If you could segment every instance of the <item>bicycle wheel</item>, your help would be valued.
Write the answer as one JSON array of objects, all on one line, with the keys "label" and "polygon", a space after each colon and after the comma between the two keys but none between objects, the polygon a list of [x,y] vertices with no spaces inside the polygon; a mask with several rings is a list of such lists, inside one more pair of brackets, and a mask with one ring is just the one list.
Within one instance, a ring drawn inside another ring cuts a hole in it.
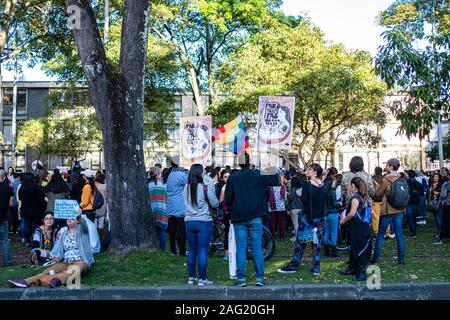
[{"label": "bicycle wheel", "polygon": [[[262,230],[262,242],[264,261],[268,261],[274,254],[275,250],[275,242],[269,230],[266,226],[263,225]],[[250,239],[248,239],[247,258],[249,260],[253,260],[253,256],[251,248],[251,244]]]},{"label": "bicycle wheel", "polygon": [[217,226],[214,226],[213,228],[213,232],[211,236],[210,243],[209,242],[208,256],[211,257],[215,254],[217,250],[222,251],[223,251],[223,240],[221,237],[221,233]]}]

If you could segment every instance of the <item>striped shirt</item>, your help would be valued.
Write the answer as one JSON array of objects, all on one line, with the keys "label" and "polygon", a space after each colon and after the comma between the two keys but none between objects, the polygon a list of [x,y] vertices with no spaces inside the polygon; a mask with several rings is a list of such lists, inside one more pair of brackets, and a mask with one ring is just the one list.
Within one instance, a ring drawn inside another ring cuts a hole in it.
[{"label": "striped shirt", "polygon": [[155,184],[152,180],[148,185],[148,190],[149,192],[151,209],[153,216],[153,220],[156,225],[166,230],[168,224],[167,211],[167,194],[166,185],[159,181]]}]

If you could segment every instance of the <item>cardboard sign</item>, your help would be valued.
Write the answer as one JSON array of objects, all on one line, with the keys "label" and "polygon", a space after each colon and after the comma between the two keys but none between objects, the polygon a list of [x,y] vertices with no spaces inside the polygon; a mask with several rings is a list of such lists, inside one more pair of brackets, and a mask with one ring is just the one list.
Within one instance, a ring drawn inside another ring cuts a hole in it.
[{"label": "cardboard sign", "polygon": [[205,166],[211,165],[212,163],[211,151],[212,137],[212,127],[211,129],[212,121],[211,116],[203,116],[197,117],[180,118],[180,167],[189,167],[193,164],[199,163]]},{"label": "cardboard sign", "polygon": [[55,200],[54,213],[54,218],[57,219],[75,219],[77,216],[79,208],[79,203],[75,200],[69,200],[57,199]]},{"label": "cardboard sign", "polygon": [[284,149],[288,150],[291,148],[291,144],[293,128],[293,122],[295,103],[295,97],[281,97],[261,96],[259,99],[259,105],[258,134],[258,143],[260,148]]}]

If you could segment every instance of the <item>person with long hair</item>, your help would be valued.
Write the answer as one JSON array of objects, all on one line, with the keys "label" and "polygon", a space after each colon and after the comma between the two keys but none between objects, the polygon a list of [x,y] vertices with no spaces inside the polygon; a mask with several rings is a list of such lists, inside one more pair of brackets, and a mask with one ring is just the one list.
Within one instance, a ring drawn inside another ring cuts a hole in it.
[{"label": "person with long hair", "polygon": [[[208,251],[210,239],[212,232],[212,222],[211,209],[219,207],[219,201],[215,194],[215,190],[213,184],[204,184],[204,177],[203,166],[200,164],[195,164],[190,168],[187,184],[184,189],[184,203],[186,208],[185,221],[186,225],[187,237],[189,245],[188,264],[188,271],[189,273],[188,284],[197,284],[201,286],[214,284],[206,276]],[[197,282],[196,271],[196,265],[198,259],[199,278]]]},{"label": "person with long hair", "polygon": [[337,196],[336,190],[337,186],[337,181],[336,177],[338,172],[335,167],[331,167],[328,171],[327,177],[324,181],[324,185],[327,191],[327,198],[325,214],[325,223],[324,242],[325,256],[338,257],[337,248],[337,240],[339,217],[339,210],[342,205],[340,201]]},{"label": "person with long hair", "polygon": [[348,223],[350,224],[350,239],[351,243],[350,250],[350,261],[354,261],[357,265],[349,267],[354,269],[356,274],[353,278],[353,281],[362,281],[366,280],[366,270],[370,256],[370,245],[371,241],[370,224],[363,221],[364,213],[364,208],[368,206],[368,187],[366,182],[360,177],[356,177],[351,180],[351,189],[352,195],[346,210],[346,215],[340,222],[341,225]]},{"label": "person with long hair", "polygon": [[301,200],[304,206],[303,212],[299,219],[299,224],[295,248],[294,255],[288,265],[277,270],[279,273],[295,273],[300,265],[307,244],[311,242],[312,248],[312,253],[313,257],[311,271],[315,277],[320,275],[321,246],[325,222],[324,216],[327,197],[327,191],[323,184],[322,177],[323,169],[319,164],[313,163],[307,168],[306,175],[309,181],[303,184],[302,191]]},{"label": "person with long hair", "polygon": [[159,241],[161,251],[165,253],[166,245],[166,232],[168,224],[167,211],[167,192],[166,185],[162,182],[161,175],[161,170],[156,167],[152,167],[149,172],[148,192],[149,192],[150,201],[152,216],[155,227]]},{"label": "person with long hair", "polygon": [[[48,184],[44,188],[45,195],[48,199],[47,203],[46,212],[54,213],[55,200],[60,199],[69,199],[69,188],[67,184],[63,179],[58,169],[55,169],[51,178]],[[59,229],[64,226],[65,220],[63,219],[55,219],[55,226]]]},{"label": "person with long hair", "polygon": [[81,172],[82,176],[84,180],[85,184],[82,191],[80,207],[82,211],[82,214],[84,214],[93,222],[95,221],[96,213],[93,206],[95,197],[95,193],[98,191],[95,185],[94,176],[94,172],[88,169]]},{"label": "person with long hair", "polygon": [[430,210],[433,214],[437,231],[436,236],[432,241],[433,244],[441,244],[443,243],[439,236],[441,228],[442,222],[443,209],[440,204],[440,197],[441,191],[443,184],[443,177],[438,173],[434,173],[430,179],[429,205]]},{"label": "person with long hair", "polygon": [[285,203],[287,196],[286,180],[283,173],[280,172],[281,181],[280,186],[274,186],[270,187],[269,196],[268,209],[270,217],[270,221],[269,228],[273,238],[275,239],[277,230],[280,240],[280,241],[284,241],[285,236],[286,224],[286,207]]}]

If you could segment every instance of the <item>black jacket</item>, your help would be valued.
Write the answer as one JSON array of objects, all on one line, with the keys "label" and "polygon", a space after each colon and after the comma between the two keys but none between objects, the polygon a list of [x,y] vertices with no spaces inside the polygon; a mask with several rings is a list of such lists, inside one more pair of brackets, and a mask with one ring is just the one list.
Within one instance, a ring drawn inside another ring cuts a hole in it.
[{"label": "black jacket", "polygon": [[313,185],[309,181],[305,181],[303,184],[301,200],[304,205],[304,213],[306,218],[309,222],[313,219],[319,219],[324,217],[327,201],[327,189],[325,185],[319,188]]},{"label": "black jacket", "polygon": [[21,202],[21,214],[28,219],[34,223],[40,225],[44,216],[47,205],[43,188],[41,186],[34,184],[29,185],[21,187],[18,195]]},{"label": "black jacket", "polygon": [[269,186],[279,186],[279,179],[278,175],[273,175],[269,176],[261,175],[258,171],[249,169],[243,169],[232,174],[228,179],[225,191],[225,201],[231,213],[231,223],[248,221],[252,219],[264,216],[268,211],[268,206]]}]

